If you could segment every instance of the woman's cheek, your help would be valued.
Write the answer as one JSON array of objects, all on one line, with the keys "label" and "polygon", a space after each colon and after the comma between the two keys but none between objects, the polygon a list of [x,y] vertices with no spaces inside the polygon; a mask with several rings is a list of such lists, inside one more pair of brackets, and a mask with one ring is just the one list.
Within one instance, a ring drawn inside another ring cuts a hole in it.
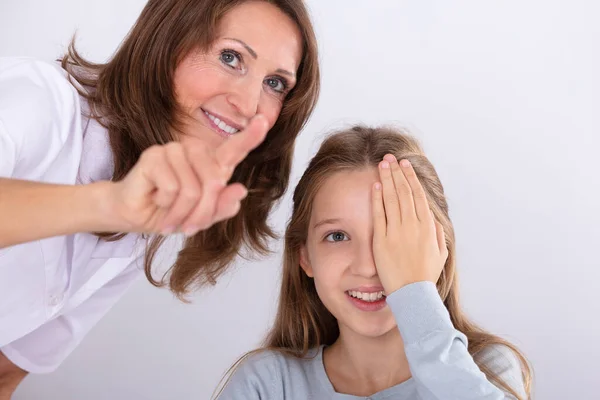
[{"label": "woman's cheek", "polygon": [[267,94],[263,94],[263,99],[261,100],[264,104],[259,111],[267,120],[269,125],[269,130],[273,127],[277,121],[280,115],[282,108],[282,103],[271,95]]}]

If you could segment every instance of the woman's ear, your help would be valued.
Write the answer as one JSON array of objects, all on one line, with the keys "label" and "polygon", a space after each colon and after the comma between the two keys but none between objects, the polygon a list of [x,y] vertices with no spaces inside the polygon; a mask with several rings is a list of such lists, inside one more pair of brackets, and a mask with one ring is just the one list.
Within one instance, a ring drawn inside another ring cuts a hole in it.
[{"label": "woman's ear", "polygon": [[302,245],[299,251],[299,255],[300,265],[308,277],[313,278],[314,276],[312,267],[310,263],[307,250],[305,245]]}]

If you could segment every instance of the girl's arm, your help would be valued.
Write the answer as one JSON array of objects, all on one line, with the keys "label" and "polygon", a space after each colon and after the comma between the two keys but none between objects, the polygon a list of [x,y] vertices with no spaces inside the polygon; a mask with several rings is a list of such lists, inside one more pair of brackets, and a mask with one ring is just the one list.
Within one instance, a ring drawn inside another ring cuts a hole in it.
[{"label": "girl's arm", "polygon": [[[418,390],[423,399],[431,400],[452,399],[494,400],[517,399],[512,395],[503,391],[488,380],[475,362],[467,347],[467,338],[452,325],[449,314],[442,301],[434,284],[430,282],[418,282],[406,286],[389,295],[387,301],[395,316],[404,343],[405,351],[413,378],[417,384]],[[488,367],[504,382],[519,394],[522,399],[526,398],[520,363],[510,349],[504,346],[492,346],[484,351],[482,358]]]},{"label": "girl's arm", "polygon": [[[374,185],[372,198],[374,226],[373,251],[378,274],[388,296],[387,301],[394,313],[405,347],[405,351],[414,380],[423,399],[432,400],[498,400],[514,398],[490,382],[479,368],[468,351],[467,338],[453,326],[450,316],[439,295],[436,286],[448,257],[448,251],[443,226],[434,217],[424,190],[411,165],[406,159],[398,163],[392,155],[386,155],[379,168],[381,184]],[[508,352],[504,352],[489,365],[494,370],[500,372],[494,364],[498,363],[502,368],[503,377],[518,393],[523,393],[523,382],[520,376],[520,366]]]}]

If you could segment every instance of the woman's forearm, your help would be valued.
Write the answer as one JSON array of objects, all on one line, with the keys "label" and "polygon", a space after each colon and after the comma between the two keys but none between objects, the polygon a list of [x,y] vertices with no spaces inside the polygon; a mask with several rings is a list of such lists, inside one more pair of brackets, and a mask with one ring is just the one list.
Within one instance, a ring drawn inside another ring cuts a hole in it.
[{"label": "woman's forearm", "polygon": [[99,182],[87,185],[57,185],[28,181],[0,178],[0,248],[49,237],[72,234],[79,232],[90,232],[113,231],[117,225],[111,215],[108,194],[111,182]]}]

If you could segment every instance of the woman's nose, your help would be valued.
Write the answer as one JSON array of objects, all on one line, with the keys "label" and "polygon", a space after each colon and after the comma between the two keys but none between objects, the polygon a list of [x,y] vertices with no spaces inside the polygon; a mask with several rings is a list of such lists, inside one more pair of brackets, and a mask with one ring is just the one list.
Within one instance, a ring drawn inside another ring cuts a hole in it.
[{"label": "woman's nose", "polygon": [[262,80],[249,76],[247,76],[242,78],[233,85],[231,91],[228,96],[228,102],[233,105],[242,116],[249,119],[255,116],[258,110],[258,107],[262,91]]}]

